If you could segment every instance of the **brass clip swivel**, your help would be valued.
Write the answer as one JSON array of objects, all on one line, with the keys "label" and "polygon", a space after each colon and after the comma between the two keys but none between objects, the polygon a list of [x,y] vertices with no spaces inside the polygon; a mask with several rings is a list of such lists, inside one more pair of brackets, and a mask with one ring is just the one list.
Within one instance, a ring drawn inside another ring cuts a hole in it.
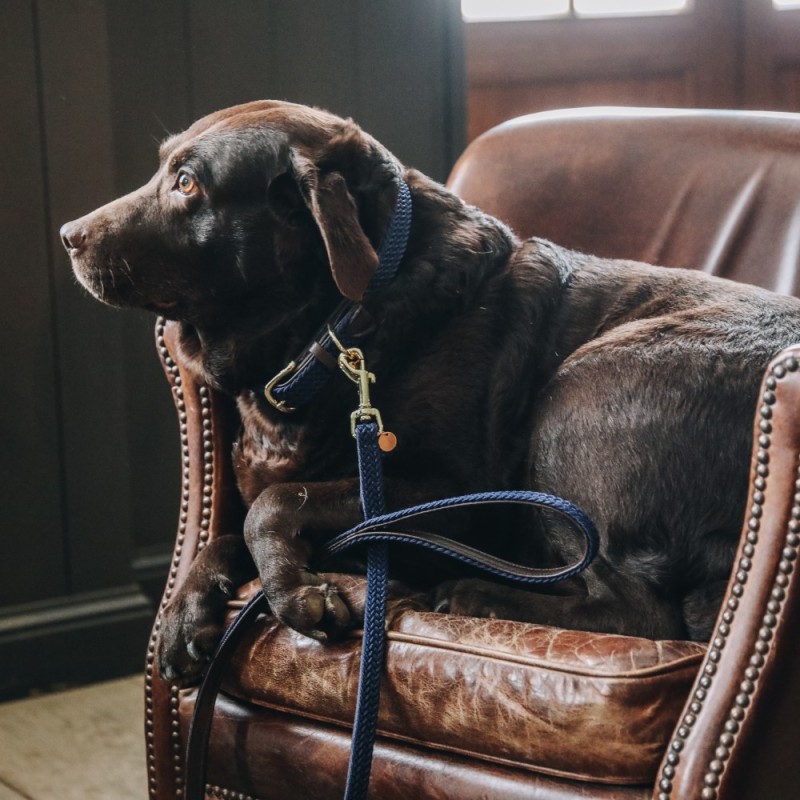
[{"label": "brass clip swivel", "polygon": [[397,439],[393,433],[384,430],[383,422],[379,410],[372,405],[370,395],[370,385],[375,383],[376,379],[375,375],[367,369],[363,352],[358,348],[345,348],[329,328],[329,335],[340,351],[338,364],[342,372],[358,387],[359,401],[358,407],[351,415],[351,433],[355,438],[356,432],[356,426],[358,422],[370,419],[375,421],[378,431],[378,442],[380,449],[386,452],[390,452],[396,447]]}]

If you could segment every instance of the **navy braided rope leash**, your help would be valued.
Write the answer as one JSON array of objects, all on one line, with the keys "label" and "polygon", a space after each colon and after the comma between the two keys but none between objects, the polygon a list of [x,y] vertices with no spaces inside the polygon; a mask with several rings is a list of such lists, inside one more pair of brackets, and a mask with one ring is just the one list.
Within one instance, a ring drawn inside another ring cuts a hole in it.
[{"label": "navy braided rope leash", "polygon": [[[347,371],[351,380],[361,384],[359,409],[353,415],[358,455],[361,500],[365,521],[331,540],[321,554],[324,559],[359,544],[367,544],[367,577],[362,654],[350,759],[345,796],[346,800],[362,800],[367,796],[378,717],[381,678],[385,655],[385,623],[388,589],[388,544],[394,542],[420,546],[484,571],[493,576],[527,585],[552,583],[576,575],[588,566],[598,551],[598,534],[592,522],[579,508],[560,497],[529,491],[486,492],[444,499],[385,514],[382,455],[378,443],[381,430],[380,417],[365,396],[369,382],[361,351],[353,350],[361,359]],[[576,563],[559,568],[541,569],[511,563],[437,534],[392,530],[395,524],[434,513],[442,509],[480,505],[490,503],[513,503],[548,509],[562,515],[585,539],[584,553]],[[259,592],[240,610],[224,634],[208,666],[197,694],[187,742],[185,800],[204,800],[207,751],[215,702],[226,665],[246,630],[258,616],[269,611],[264,592]],[[310,400],[328,381],[332,372],[309,347],[303,357],[289,365],[264,388],[268,401],[285,412]],[[367,290],[378,291],[393,280],[403,256],[411,220],[411,195],[405,183],[400,181],[396,210],[379,252],[379,267]],[[315,345],[333,359],[341,350],[347,357],[349,326],[359,309],[348,301],[340,305],[315,338]]]},{"label": "navy braided rope leash", "polygon": [[[367,794],[377,727],[381,678],[385,655],[385,620],[388,590],[388,543],[417,545],[454,559],[496,577],[525,585],[548,584],[577,575],[589,565],[598,552],[599,538],[593,522],[579,507],[560,497],[533,491],[515,490],[478,493],[443,499],[385,514],[382,456],[377,443],[378,426],[370,419],[356,424],[356,440],[358,448],[361,500],[366,520],[348,531],[333,538],[320,553],[323,559],[361,544],[367,544],[367,583],[359,683],[345,800],[363,800]],[[560,514],[586,540],[583,554],[576,563],[555,568],[535,568],[506,561],[445,537],[429,533],[388,530],[392,525],[447,509],[499,503],[509,503],[546,509]],[[205,800],[205,762],[215,701],[225,666],[245,631],[256,618],[269,610],[264,594],[260,592],[241,609],[228,628],[210,662],[198,692],[187,744],[185,800]]]},{"label": "navy braided rope leash", "polygon": [[[494,576],[527,585],[550,583],[572,577],[585,569],[598,553],[599,539],[595,526],[580,508],[560,497],[529,491],[508,491],[477,493],[435,501],[385,514],[382,458],[378,443],[378,425],[370,420],[357,423],[356,432],[359,466],[361,500],[365,518],[364,522],[331,540],[321,553],[323,558],[339,553],[357,544],[367,543],[367,583],[359,683],[345,800],[362,800],[367,797],[377,725],[380,696],[380,684],[385,656],[385,623],[388,589],[388,546],[390,542],[418,545],[485,571]],[[550,509],[564,516],[584,536],[586,543],[583,557],[573,565],[549,569],[530,568],[497,558],[442,536],[385,530],[392,524],[449,508],[482,505],[491,503],[513,503]]]},{"label": "navy braided rope leash", "polygon": [[[367,550],[367,577],[361,661],[352,740],[345,795],[345,800],[358,800],[366,797],[371,770],[380,698],[380,686],[385,654],[385,624],[389,575],[388,543],[383,541],[371,543]],[[359,468],[361,505],[367,522],[385,513],[385,505],[382,457],[378,445],[378,425],[373,421],[362,421],[355,426]]]}]

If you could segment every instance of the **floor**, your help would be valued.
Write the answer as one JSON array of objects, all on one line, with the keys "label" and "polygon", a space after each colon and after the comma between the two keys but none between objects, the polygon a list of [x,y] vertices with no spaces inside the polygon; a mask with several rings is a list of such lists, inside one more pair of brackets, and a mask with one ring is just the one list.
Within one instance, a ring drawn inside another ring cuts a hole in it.
[{"label": "floor", "polygon": [[54,694],[0,704],[0,800],[144,800],[147,796],[143,720],[144,691],[143,677],[139,675]]}]

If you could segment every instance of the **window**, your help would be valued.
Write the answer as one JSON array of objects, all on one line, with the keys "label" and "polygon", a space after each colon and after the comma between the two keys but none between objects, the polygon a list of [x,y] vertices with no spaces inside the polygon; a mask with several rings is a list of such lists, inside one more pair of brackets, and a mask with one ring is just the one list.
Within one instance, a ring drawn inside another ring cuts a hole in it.
[{"label": "window", "polygon": [[[591,17],[621,15],[641,15],[683,12],[688,10],[692,0],[461,0],[462,17],[469,22],[534,19],[561,17]],[[800,0],[773,0],[778,5],[794,5],[800,7]]]},{"label": "window", "polygon": [[800,0],[773,0],[773,4],[775,8],[780,9],[800,9]]}]

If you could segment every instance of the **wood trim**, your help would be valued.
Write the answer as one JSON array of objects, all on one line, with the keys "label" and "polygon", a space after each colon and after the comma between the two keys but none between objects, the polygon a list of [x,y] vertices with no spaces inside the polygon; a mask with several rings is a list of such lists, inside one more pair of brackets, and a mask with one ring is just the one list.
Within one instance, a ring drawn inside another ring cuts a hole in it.
[{"label": "wood trim", "polygon": [[656,18],[647,17],[616,19],[568,19],[466,24],[467,72],[470,85],[526,80],[580,80],[599,73],[605,76],[627,76],[636,71],[658,72],[679,70],[695,58],[694,13]]},{"label": "wood trim", "polygon": [[123,587],[23,605],[6,609],[0,617],[0,695],[0,701],[22,696],[33,688],[50,689],[141,672],[147,638],[154,615],[152,604],[135,583]]}]

